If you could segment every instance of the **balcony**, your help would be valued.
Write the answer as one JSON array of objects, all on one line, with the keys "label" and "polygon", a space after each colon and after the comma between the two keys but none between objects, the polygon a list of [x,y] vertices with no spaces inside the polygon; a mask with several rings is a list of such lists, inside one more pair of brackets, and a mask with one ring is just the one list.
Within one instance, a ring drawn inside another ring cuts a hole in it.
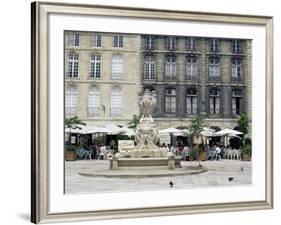
[{"label": "balcony", "polygon": [[212,82],[220,82],[221,80],[220,76],[209,76],[209,81]]},{"label": "balcony", "polygon": [[199,77],[195,76],[186,75],[186,80],[189,81],[193,81],[195,82],[199,79],[197,78]]},{"label": "balcony", "polygon": [[231,82],[240,82],[238,83],[244,82],[244,78],[242,77],[231,77]]}]

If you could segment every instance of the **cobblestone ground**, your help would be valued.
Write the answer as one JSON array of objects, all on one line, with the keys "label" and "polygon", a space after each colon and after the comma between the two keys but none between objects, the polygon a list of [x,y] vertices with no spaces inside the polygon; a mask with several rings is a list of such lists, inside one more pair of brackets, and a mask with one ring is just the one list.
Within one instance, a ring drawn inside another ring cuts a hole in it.
[{"label": "cobblestone ground", "polygon": [[[174,185],[173,188],[193,188],[227,186],[233,186],[250,185],[252,180],[251,162],[235,160],[230,160],[210,161],[200,162],[200,164],[207,168],[207,172],[191,175],[162,177],[144,178],[116,178],[94,177],[87,177],[78,174],[84,170],[91,170],[93,174],[95,171],[108,170],[109,166],[109,161],[103,160],[82,160],[71,162],[69,161],[65,163],[65,190],[67,194],[74,193],[84,193],[107,192],[134,191],[153,190],[161,190],[170,188],[169,182],[172,181]],[[198,162],[195,161],[191,162],[182,162],[182,166],[194,166],[198,165]],[[229,181],[230,176],[233,180]]]}]

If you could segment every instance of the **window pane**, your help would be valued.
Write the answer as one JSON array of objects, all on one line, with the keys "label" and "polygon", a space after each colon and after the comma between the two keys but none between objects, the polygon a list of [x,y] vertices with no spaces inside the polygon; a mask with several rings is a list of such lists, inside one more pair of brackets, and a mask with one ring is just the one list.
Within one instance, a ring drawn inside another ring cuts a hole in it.
[{"label": "window pane", "polygon": [[100,102],[100,93],[98,89],[96,88],[91,88],[89,89],[88,100],[88,116],[91,117],[97,117],[99,116]]},{"label": "window pane", "polygon": [[112,79],[121,79],[123,74],[123,56],[119,55],[116,55],[112,57]]},{"label": "window pane", "polygon": [[69,54],[68,57],[67,75],[69,77],[78,77],[78,65],[79,55],[77,54]]},{"label": "window pane", "polygon": [[74,117],[76,114],[77,96],[77,91],[76,87],[72,86],[70,86],[66,88],[65,108],[65,115],[67,118],[72,117]]},{"label": "window pane", "polygon": [[120,88],[113,88],[113,89],[111,93],[111,116],[114,117],[120,117],[122,113],[122,109],[123,99],[122,92]]},{"label": "window pane", "polygon": [[97,47],[101,47],[101,35],[97,34],[94,34],[92,37],[92,46]]}]

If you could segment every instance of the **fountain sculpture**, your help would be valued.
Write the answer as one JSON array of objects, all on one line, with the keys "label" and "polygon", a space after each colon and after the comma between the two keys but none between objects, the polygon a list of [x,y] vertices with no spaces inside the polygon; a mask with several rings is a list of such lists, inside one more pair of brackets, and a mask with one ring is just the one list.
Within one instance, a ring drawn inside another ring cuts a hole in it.
[{"label": "fountain sculpture", "polygon": [[180,163],[180,157],[174,155],[171,151],[169,153],[167,149],[159,148],[157,144],[159,140],[157,127],[152,117],[152,114],[155,109],[157,104],[156,94],[153,90],[152,93],[149,89],[145,89],[144,93],[139,96],[138,104],[140,109],[140,119],[139,123],[136,128],[135,140],[136,144],[133,148],[121,149],[114,156],[110,161],[110,169],[118,169],[126,167],[132,167],[149,166],[154,167],[159,166],[166,167],[169,169],[174,169],[181,166]]}]

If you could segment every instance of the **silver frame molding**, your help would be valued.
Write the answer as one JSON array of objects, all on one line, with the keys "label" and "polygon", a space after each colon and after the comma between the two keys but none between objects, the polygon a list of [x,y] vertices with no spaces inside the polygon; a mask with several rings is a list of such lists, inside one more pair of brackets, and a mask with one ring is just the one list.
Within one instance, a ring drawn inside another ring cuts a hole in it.
[{"label": "silver frame molding", "polygon": [[[130,8],[110,6],[74,4],[38,2],[31,3],[31,59],[32,63],[31,68],[31,113],[31,131],[31,218],[31,222],[35,223],[58,222],[92,220],[140,217],[203,213],[266,209],[273,209],[273,17],[265,16],[260,16],[198,12],[174,11],[167,10],[140,8]],[[48,33],[48,13],[112,16],[132,18],[152,18],[174,20],[188,20],[193,21],[244,24],[264,26],[266,30],[266,54],[265,58],[266,62],[266,127],[266,179],[265,183],[266,187],[265,200],[234,203],[196,205],[174,206],[168,206],[153,208],[146,208],[94,211],[66,213],[50,213],[48,210],[49,201],[48,194],[48,88],[48,41],[47,37]]]}]

